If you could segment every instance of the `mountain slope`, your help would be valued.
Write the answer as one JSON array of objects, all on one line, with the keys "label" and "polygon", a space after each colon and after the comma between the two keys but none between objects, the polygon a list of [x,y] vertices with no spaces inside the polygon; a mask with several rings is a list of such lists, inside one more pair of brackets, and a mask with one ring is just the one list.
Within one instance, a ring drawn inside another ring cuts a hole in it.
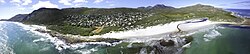
[{"label": "mountain slope", "polygon": [[56,24],[60,24],[64,19],[64,14],[61,10],[54,8],[40,8],[40,9],[33,11],[31,14],[30,13],[24,21],[25,23],[38,24],[49,24],[47,25]]},{"label": "mountain slope", "polygon": [[[57,31],[66,34],[73,34],[77,35],[78,34],[84,36],[100,34],[103,34],[112,31],[120,31],[133,29],[140,28],[145,28],[145,27],[168,23],[170,22],[184,20],[198,18],[209,18],[210,20],[219,21],[235,21],[236,17],[232,16],[229,12],[224,11],[223,9],[215,8],[212,6],[197,4],[197,5],[180,8],[177,9],[173,7],[158,4],[152,7],[148,7],[130,8],[85,8],[87,7],[79,8],[67,8],[63,9],[49,8],[41,8],[30,13],[22,22],[32,24],[39,24],[46,25],[49,29]],[[93,33],[93,31],[102,26],[102,30],[98,33]]]},{"label": "mountain slope", "polygon": [[16,15],[13,17],[7,20],[10,21],[15,21],[20,22],[24,20],[28,15],[29,14],[20,14]]}]

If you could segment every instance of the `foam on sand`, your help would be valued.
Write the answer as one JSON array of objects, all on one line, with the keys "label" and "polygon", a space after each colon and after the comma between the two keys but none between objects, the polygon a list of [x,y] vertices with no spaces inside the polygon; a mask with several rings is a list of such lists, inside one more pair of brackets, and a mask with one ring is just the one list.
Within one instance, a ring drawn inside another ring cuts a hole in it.
[{"label": "foam on sand", "polygon": [[69,47],[65,42],[55,37],[53,37],[46,33],[41,33],[37,31],[34,30],[39,29],[47,30],[45,26],[33,25],[26,25],[22,23],[16,22],[11,22],[20,26],[25,30],[29,31],[37,35],[40,35],[44,37],[45,38],[41,38],[39,39],[33,40],[33,42],[46,41],[50,42],[54,44],[56,49],[58,49],[60,51]]},{"label": "foam on sand", "polygon": [[6,29],[6,24],[3,24],[6,22],[2,21],[0,23],[0,54],[16,54],[12,51],[15,51],[10,47],[9,47],[7,43],[8,43],[8,38],[9,38],[5,29]]}]

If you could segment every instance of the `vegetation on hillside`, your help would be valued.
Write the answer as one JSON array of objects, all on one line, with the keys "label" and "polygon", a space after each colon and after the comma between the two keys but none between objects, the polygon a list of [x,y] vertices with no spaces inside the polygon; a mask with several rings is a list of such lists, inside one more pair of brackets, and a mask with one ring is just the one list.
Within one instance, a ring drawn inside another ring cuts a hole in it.
[{"label": "vegetation on hillside", "polygon": [[[54,30],[65,34],[72,34],[85,36],[98,34],[102,34],[107,33],[111,31],[120,31],[134,29],[139,28],[143,28],[156,25],[163,24],[175,21],[198,18],[203,18],[205,17],[211,19],[209,20],[218,21],[233,21],[238,18],[232,16],[230,12],[227,12],[222,9],[212,7],[212,6],[197,4],[197,5],[180,8],[176,9],[176,8],[160,5],[158,5],[151,7],[130,8],[84,8],[86,7],[80,8],[72,8],[58,9],[54,9],[42,8],[35,11],[28,15],[22,22],[32,24],[40,24],[48,26],[48,29]],[[101,33],[93,33],[93,32],[96,28],[94,27],[99,27],[103,26]]]}]

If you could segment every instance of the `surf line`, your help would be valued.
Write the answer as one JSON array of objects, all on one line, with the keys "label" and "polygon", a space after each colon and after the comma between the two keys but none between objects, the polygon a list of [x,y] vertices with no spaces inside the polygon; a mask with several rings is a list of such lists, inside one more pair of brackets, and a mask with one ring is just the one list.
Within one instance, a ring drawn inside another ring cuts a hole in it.
[{"label": "surf line", "polygon": [[208,21],[208,18],[203,18],[196,20],[196,19],[189,21],[183,22],[176,25],[177,31],[174,32],[169,34],[170,39],[171,38],[175,38],[180,37],[177,35],[184,35],[188,33],[188,31],[184,31],[186,30],[180,28],[180,25],[192,23],[199,23],[203,22]]},{"label": "surf line", "polygon": [[189,21],[182,23],[181,23],[177,25],[178,32],[176,33],[179,33],[183,31],[178,27],[182,24],[195,23],[204,22],[208,20],[208,18],[204,18],[198,21]]}]

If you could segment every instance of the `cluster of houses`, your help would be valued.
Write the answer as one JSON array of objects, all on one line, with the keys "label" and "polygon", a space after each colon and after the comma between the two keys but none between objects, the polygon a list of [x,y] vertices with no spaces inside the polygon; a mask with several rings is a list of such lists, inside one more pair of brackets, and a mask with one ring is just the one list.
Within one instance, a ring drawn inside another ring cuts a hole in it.
[{"label": "cluster of houses", "polygon": [[107,14],[108,15],[100,14],[84,15],[68,15],[66,21],[68,23],[71,25],[76,26],[87,27],[102,26],[108,27],[110,26],[123,27],[123,29],[126,29],[133,28],[137,25],[132,25],[138,21],[142,20],[142,19],[150,16],[153,14],[147,13],[135,12],[137,13],[123,13]]}]

